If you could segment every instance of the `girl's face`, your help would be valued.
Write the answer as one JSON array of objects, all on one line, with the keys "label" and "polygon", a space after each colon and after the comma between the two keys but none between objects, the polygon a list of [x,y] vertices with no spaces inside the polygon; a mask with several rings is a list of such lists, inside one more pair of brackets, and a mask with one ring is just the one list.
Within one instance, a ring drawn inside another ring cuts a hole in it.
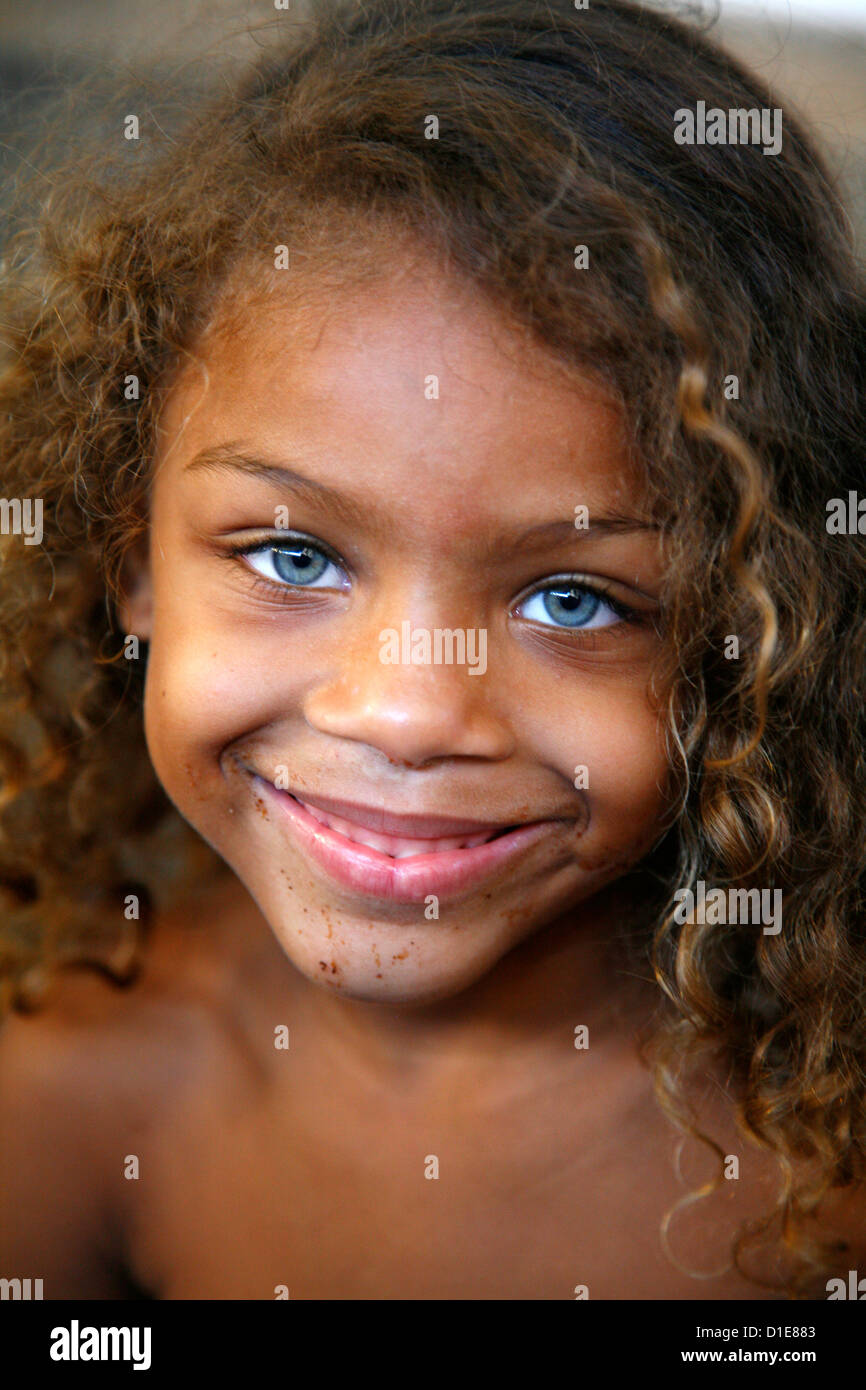
[{"label": "girl's face", "polygon": [[667,763],[647,680],[660,640],[655,627],[662,568],[658,535],[643,519],[619,413],[474,295],[432,273],[293,303],[293,289],[248,313],[243,335],[211,333],[169,396],[164,410],[152,492],[150,554],[122,611],[127,630],[150,639],[144,725],[155,772],[178,809],[245,883],[294,965],[312,981],[345,997],[417,1004],[452,995],[482,977],[503,955],[637,864],[657,839],[667,802]]}]

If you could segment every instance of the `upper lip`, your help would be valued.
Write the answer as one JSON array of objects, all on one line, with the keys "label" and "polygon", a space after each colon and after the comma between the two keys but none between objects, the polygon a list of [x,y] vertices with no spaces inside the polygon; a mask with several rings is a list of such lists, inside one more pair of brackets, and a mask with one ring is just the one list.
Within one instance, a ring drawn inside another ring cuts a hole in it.
[{"label": "upper lip", "polygon": [[355,824],[360,828],[384,834],[409,838],[428,839],[481,834],[507,829],[519,824],[532,823],[517,819],[489,822],[430,815],[399,814],[380,807],[334,799],[299,791],[290,793],[298,801]]}]

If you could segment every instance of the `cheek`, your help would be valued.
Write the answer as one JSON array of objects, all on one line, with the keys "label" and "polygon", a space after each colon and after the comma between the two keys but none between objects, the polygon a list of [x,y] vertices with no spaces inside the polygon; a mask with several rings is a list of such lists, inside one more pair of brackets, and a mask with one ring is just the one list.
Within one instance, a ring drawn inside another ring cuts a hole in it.
[{"label": "cheek", "polygon": [[[589,756],[583,760],[590,767],[590,803],[596,833],[578,848],[578,862],[585,871],[627,871],[650,851],[663,829],[669,797],[670,770],[665,752],[663,724],[643,693],[636,692],[618,702],[611,702],[599,711],[599,739],[597,756]],[[593,791],[593,768],[597,772]]]},{"label": "cheek", "polygon": [[633,681],[592,674],[558,681],[528,707],[534,709],[529,731],[541,758],[552,765],[586,797],[590,812],[590,833],[610,843],[624,845],[650,837],[666,806],[670,771],[666,754],[663,722],[659,712],[651,705],[644,676]]},{"label": "cheek", "polygon": [[[276,713],[269,707],[266,683],[259,679],[256,664],[232,649],[231,640],[201,627],[186,630],[167,621],[156,626],[149,655],[144,701],[144,726],[148,749],[155,769],[167,792],[177,804],[202,799],[218,790],[223,781],[220,764],[227,750]],[[291,706],[291,693],[283,689],[284,710]]]}]

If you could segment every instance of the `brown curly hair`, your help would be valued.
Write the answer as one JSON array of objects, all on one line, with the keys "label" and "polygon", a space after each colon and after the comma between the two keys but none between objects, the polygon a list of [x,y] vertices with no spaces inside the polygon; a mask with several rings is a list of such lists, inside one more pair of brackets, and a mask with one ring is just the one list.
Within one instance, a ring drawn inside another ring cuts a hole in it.
[{"label": "brown curly hair", "polygon": [[[126,554],[147,532],[149,471],[164,393],[230,285],[272,266],[274,245],[288,244],[306,270],[339,284],[373,264],[377,229],[408,233],[621,401],[671,557],[663,597],[668,654],[658,675],[680,800],[648,863],[657,890],[652,917],[631,944],[660,984],[660,1012],[649,1051],[661,1103],[686,1133],[697,1133],[687,1095],[687,1071],[705,1053],[726,1059],[742,1131],[779,1159],[778,1205],[762,1224],[739,1234],[734,1258],[773,1229],[794,1259],[788,1290],[803,1293],[834,1257],[810,1218],[829,1191],[862,1182],[866,1160],[866,949],[864,945],[866,554],[862,537],[827,533],[826,502],[864,486],[864,294],[847,218],[821,156],[786,108],[782,151],[769,158],[758,145],[676,144],[673,113],[685,107],[779,108],[780,100],[693,25],[625,0],[593,0],[589,9],[524,0],[327,0],[299,24],[281,17],[252,67],[219,71],[213,94],[175,139],[146,122],[146,138],[52,175],[50,196],[9,242],[4,264],[0,417],[6,496],[44,500],[44,544],[0,537],[0,769],[0,948],[6,1007],[33,1005],[58,965],[87,961],[125,979],[135,970],[151,904],[165,901],[216,858],[172,808],[147,759],[141,714],[143,660],[129,660],[115,614]],[[701,881],[715,885],[782,889],[785,927],[775,936],[745,925],[676,921],[676,893]],[[576,269],[575,246],[588,248],[589,269]],[[725,657],[730,636],[739,638],[739,660]]]}]

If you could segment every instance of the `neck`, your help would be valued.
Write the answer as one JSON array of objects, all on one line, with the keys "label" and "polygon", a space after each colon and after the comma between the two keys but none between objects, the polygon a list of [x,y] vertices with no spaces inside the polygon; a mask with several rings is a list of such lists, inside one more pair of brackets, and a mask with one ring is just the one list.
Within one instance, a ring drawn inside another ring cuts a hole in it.
[{"label": "neck", "polygon": [[425,1077],[454,1069],[464,1076],[527,1066],[573,1067],[576,1047],[592,1057],[634,1045],[634,1036],[646,1022],[655,998],[647,965],[643,981],[624,962],[617,942],[634,902],[635,884],[621,880],[518,945],[477,983],[446,1000],[423,1005],[379,1004],[342,998],[317,987],[308,990],[305,1002],[340,1057],[372,1076]]}]

